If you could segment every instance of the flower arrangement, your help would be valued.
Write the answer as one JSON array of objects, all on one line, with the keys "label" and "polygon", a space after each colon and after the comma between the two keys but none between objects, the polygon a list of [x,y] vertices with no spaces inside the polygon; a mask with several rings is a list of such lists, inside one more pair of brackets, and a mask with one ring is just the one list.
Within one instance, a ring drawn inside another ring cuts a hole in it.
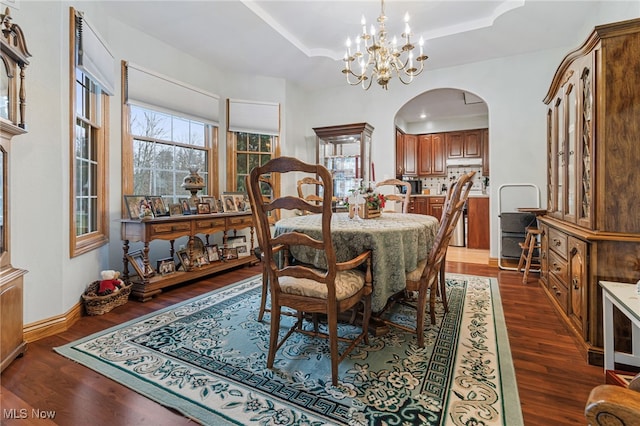
[{"label": "flower arrangement", "polygon": [[362,195],[367,208],[377,210],[384,208],[386,199],[384,195],[376,192],[371,188],[367,188],[365,192]]},{"label": "flower arrangement", "polygon": [[[367,187],[361,186],[359,188],[349,191],[354,195],[360,195],[362,200],[368,209],[378,210],[384,208],[386,200],[384,195],[377,192],[370,186]],[[349,204],[347,200],[347,205]]]}]

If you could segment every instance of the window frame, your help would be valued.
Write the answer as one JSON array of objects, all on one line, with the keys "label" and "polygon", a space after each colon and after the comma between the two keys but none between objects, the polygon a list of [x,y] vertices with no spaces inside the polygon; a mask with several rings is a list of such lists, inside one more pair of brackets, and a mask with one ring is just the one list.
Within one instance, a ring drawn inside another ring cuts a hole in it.
[{"label": "window frame", "polygon": [[[70,171],[69,195],[70,205],[69,223],[70,257],[73,258],[105,245],[109,242],[108,211],[107,207],[108,193],[107,175],[108,165],[109,113],[109,96],[101,90],[99,94],[89,91],[92,117],[78,116],[77,111],[77,96],[76,83],[78,66],[76,62],[77,44],[76,34],[77,22],[77,12],[74,8],[70,8],[70,61],[69,65],[70,123],[69,163]],[[96,166],[95,179],[96,210],[95,215],[96,222],[95,229],[77,236],[77,198],[76,177],[77,173],[76,164],[76,128],[79,117],[88,126],[95,141],[96,150],[95,155]]]}]

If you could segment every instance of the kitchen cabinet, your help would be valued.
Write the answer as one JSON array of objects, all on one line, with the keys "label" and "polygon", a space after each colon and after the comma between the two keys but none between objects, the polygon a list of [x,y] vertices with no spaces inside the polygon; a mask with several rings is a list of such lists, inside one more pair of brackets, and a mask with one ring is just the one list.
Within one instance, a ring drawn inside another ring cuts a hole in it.
[{"label": "kitchen cabinet", "polygon": [[397,129],[396,130],[396,178],[401,179],[404,174],[404,133]]},{"label": "kitchen cabinet", "polygon": [[441,219],[444,207],[445,197],[444,196],[440,197],[428,197],[428,215],[434,216],[440,220]]},{"label": "kitchen cabinet", "polygon": [[489,197],[469,197],[467,203],[467,247],[474,249],[490,249],[489,219]]},{"label": "kitchen cabinet", "polygon": [[459,159],[482,158],[482,129],[477,129],[475,130],[470,130],[450,132],[446,132],[446,154],[448,159]]},{"label": "kitchen cabinet", "polygon": [[418,136],[418,176],[433,177],[442,177],[446,176],[445,151],[445,139],[444,134],[426,134]]},{"label": "kitchen cabinet", "polygon": [[490,172],[489,153],[489,129],[482,129],[482,176],[488,177]]},{"label": "kitchen cabinet", "polygon": [[408,212],[416,214],[428,214],[428,197],[420,196],[410,196],[410,202]]},{"label": "kitchen cabinet", "polygon": [[333,196],[339,199],[347,198],[351,190],[355,189],[361,184],[365,184],[371,180],[371,150],[373,127],[367,123],[355,123],[353,124],[341,125],[317,128],[313,129],[316,135],[317,163],[325,166],[332,173],[333,183]]},{"label": "kitchen cabinet", "polygon": [[[603,364],[602,298],[598,282],[604,280],[633,284],[640,279],[640,232],[637,213],[640,209],[640,174],[633,172],[640,157],[640,129],[630,117],[640,117],[640,73],[628,71],[640,67],[640,18],[596,27],[581,46],[567,54],[557,69],[544,101],[547,106],[547,214],[539,218],[542,228],[542,261],[541,283],[567,324],[575,333],[586,352],[590,363],[599,365]],[[630,322],[618,313],[614,317],[614,331],[617,350],[629,352],[632,346]]]},{"label": "kitchen cabinet", "polygon": [[403,137],[403,160],[404,176],[418,176],[418,137],[415,135],[405,134]]}]

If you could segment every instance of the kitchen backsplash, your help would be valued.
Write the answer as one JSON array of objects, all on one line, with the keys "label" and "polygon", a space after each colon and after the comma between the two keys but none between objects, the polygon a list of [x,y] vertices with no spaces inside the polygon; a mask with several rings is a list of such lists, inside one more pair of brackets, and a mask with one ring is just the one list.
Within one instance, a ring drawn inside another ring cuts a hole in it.
[{"label": "kitchen backsplash", "polygon": [[475,192],[482,191],[484,190],[482,171],[482,166],[471,166],[467,167],[451,167],[447,168],[448,176],[444,177],[422,178],[422,189],[429,189],[431,194],[439,194],[443,183],[448,187],[450,182],[458,178],[463,174],[468,172],[475,171],[476,173],[473,180],[473,184],[471,190]]}]

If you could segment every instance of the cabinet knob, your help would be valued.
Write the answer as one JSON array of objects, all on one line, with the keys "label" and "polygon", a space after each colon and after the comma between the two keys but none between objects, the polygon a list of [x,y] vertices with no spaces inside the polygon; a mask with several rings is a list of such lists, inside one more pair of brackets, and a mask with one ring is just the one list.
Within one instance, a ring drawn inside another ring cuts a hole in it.
[{"label": "cabinet knob", "polygon": [[561,245],[561,241],[558,239],[553,238],[555,239],[552,240],[554,245],[557,247]]},{"label": "cabinet knob", "polygon": [[573,277],[572,282],[574,290],[579,290],[579,282],[577,277]]}]

